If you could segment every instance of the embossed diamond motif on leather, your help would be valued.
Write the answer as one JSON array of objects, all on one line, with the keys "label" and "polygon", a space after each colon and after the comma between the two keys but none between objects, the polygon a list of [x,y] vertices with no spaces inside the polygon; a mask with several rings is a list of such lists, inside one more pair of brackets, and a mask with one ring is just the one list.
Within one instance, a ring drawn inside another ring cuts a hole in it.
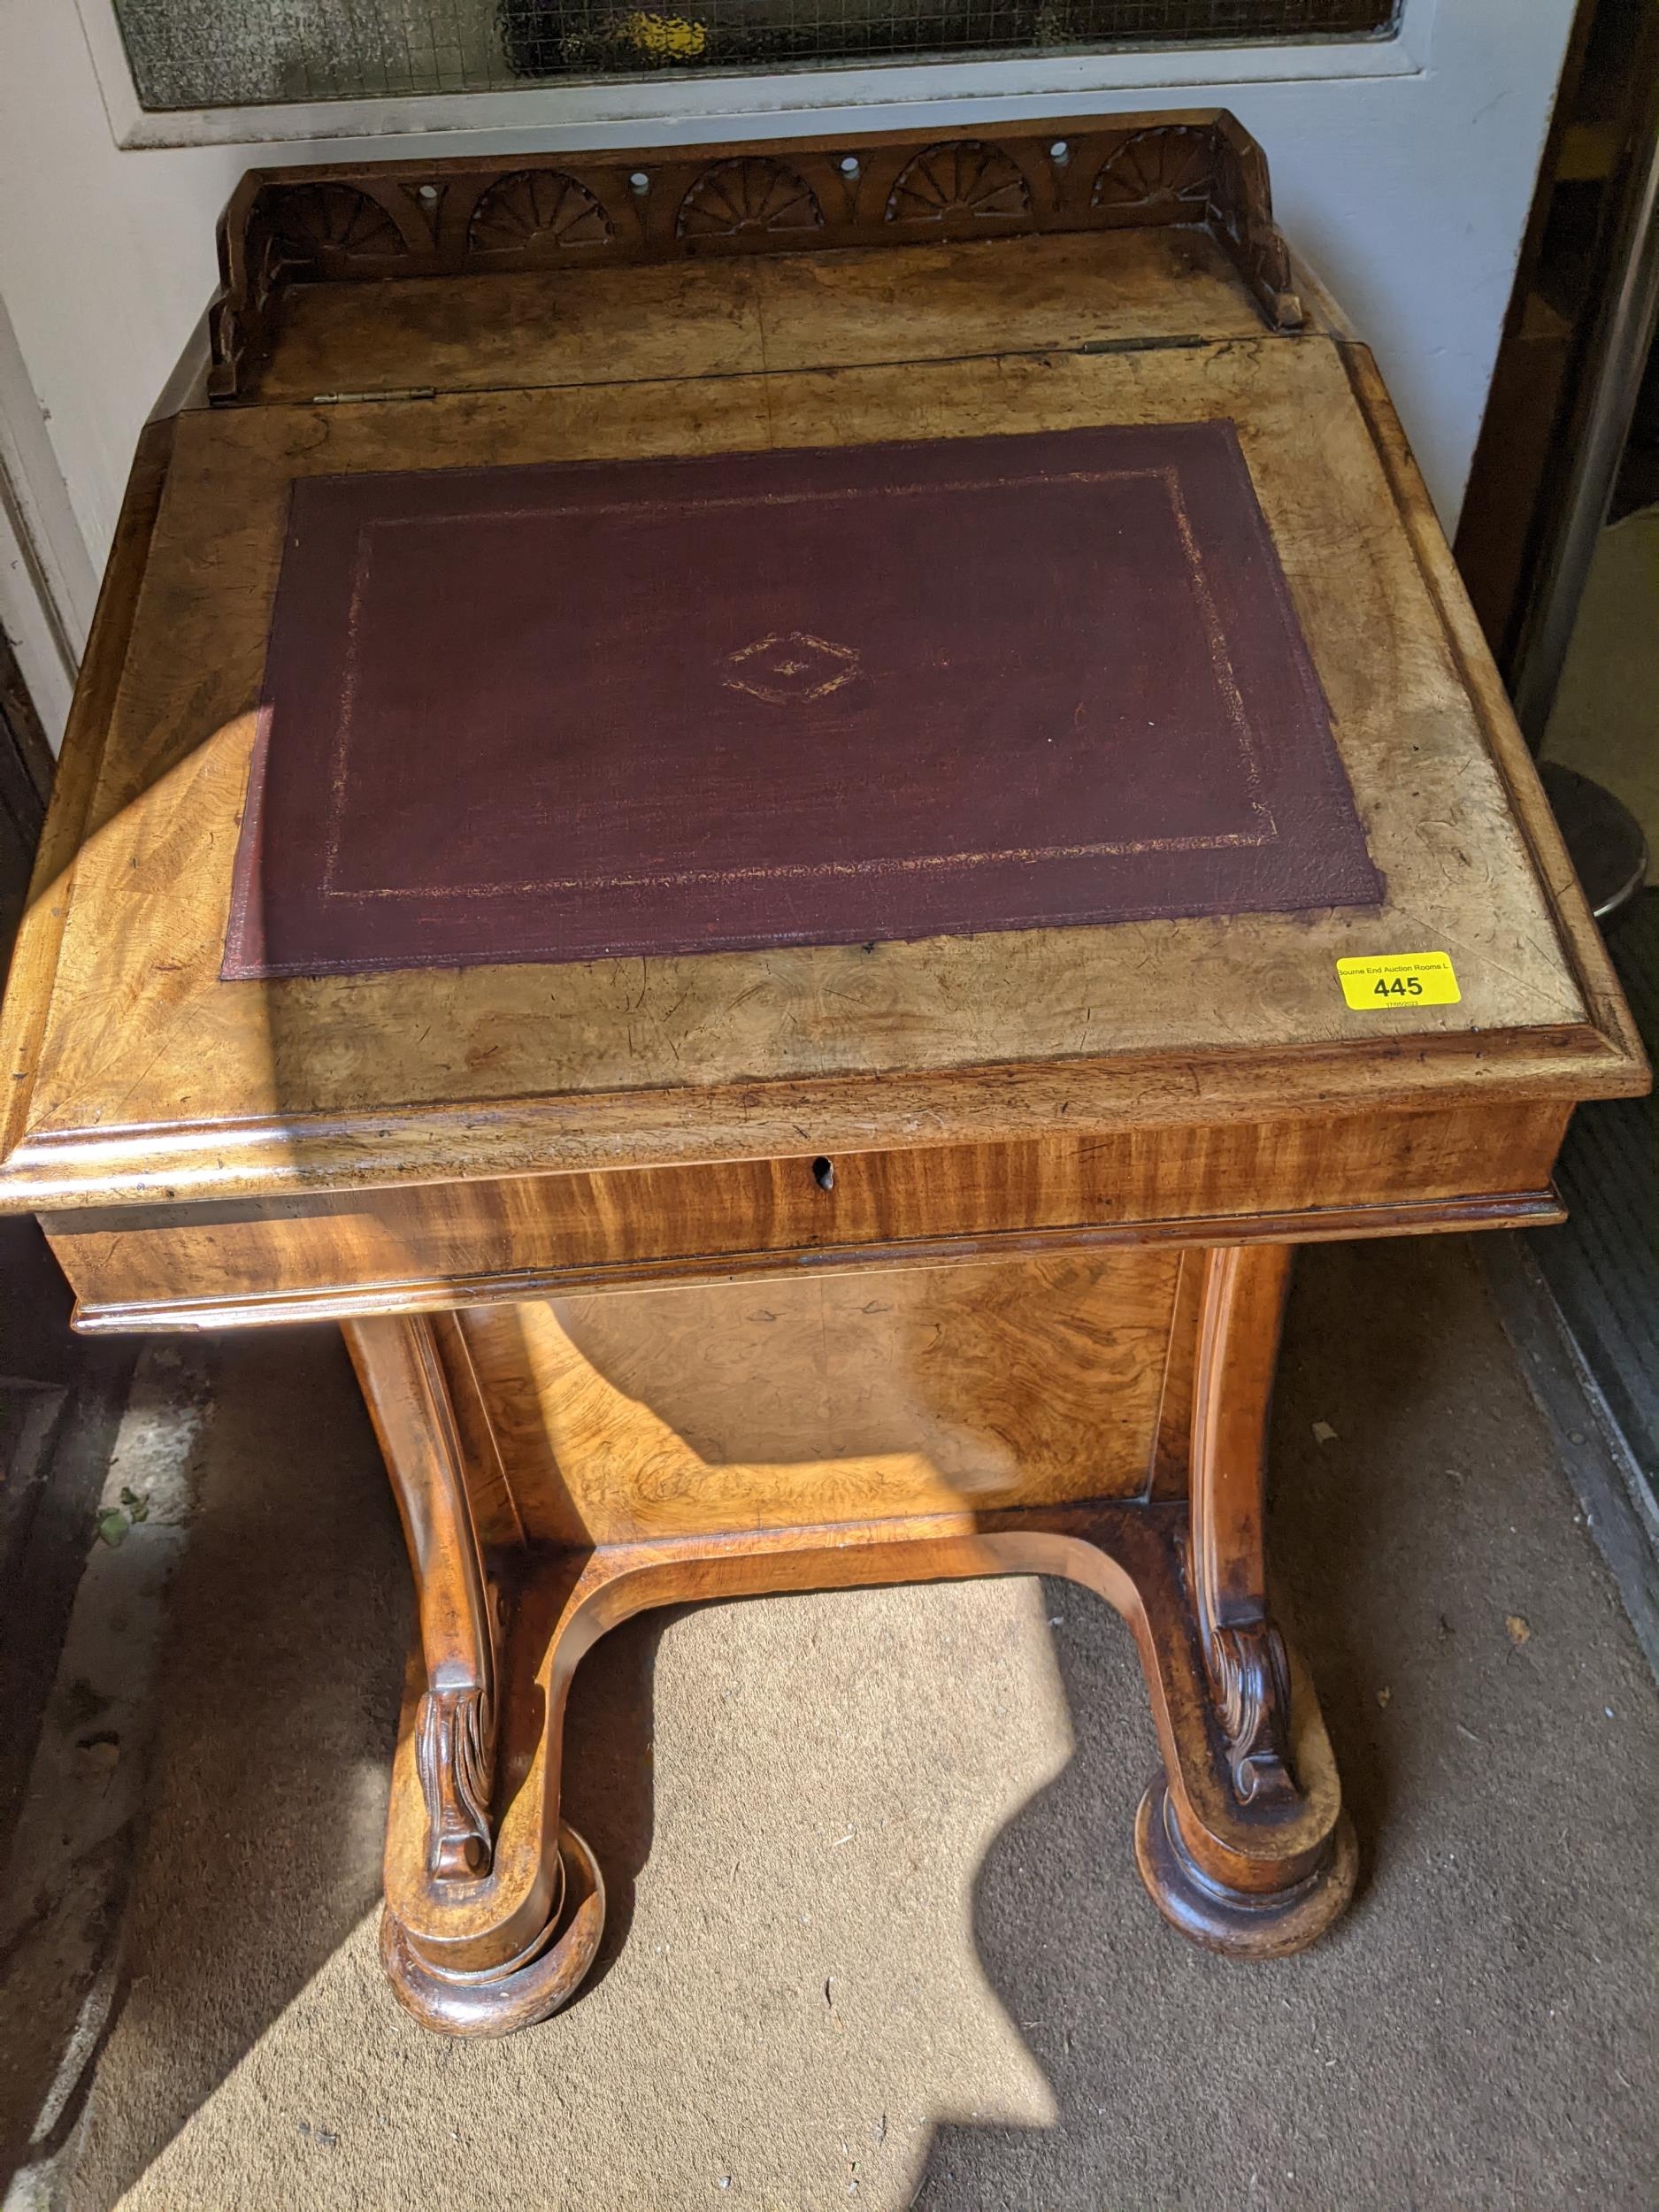
[{"label": "embossed diamond motif on leather", "polygon": [[1374,904],[1381,897],[1313,670],[1233,425],[1209,421],[657,459],[301,477],[277,599],[224,973],[234,979],[522,960],[609,959],[1092,926],[1139,918]]},{"label": "embossed diamond motif on leather", "polygon": [[820,700],[845,686],[859,672],[860,654],[855,649],[798,630],[764,636],[729,655],[726,663],[725,685],[771,703],[781,705]]}]

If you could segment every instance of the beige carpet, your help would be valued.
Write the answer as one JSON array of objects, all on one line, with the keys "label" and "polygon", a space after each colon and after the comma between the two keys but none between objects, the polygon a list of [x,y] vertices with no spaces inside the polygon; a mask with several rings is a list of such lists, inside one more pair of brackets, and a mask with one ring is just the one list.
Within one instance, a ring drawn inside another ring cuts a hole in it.
[{"label": "beige carpet", "polygon": [[462,2046],[426,2037],[390,2001],[373,1955],[379,1832],[409,1602],[396,1524],[346,1364],[329,1333],[247,1336],[224,1345],[201,1513],[179,1582],[120,1997],[87,2108],[72,2210],[537,2212],[542,2208],[1075,2208],[1077,2212],[1648,2208],[1659,2165],[1653,1922],[1659,1887],[1659,1701],[1460,1243],[1315,1249],[1302,1263],[1276,1424],[1279,1565],[1321,1684],[1363,1845],[1365,1886],[1348,1921],[1304,1959],[1243,1968],[1205,1958],[1161,1924],[1133,1873],[1130,1823],[1156,1755],[1126,1632],[1082,1592],[1031,1582],[751,1601],[642,1621],[599,1647],[579,1691],[569,1804],[605,1861],[615,1901],[601,1976],[565,2016],[504,2044]]}]

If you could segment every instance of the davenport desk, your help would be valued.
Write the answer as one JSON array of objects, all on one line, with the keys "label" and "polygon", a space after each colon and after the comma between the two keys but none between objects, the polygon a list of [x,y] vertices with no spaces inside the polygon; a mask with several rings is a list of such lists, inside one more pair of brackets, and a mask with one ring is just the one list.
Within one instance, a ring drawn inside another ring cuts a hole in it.
[{"label": "davenport desk", "polygon": [[407,1528],[421,1628],[392,1781],[382,1955],[401,1999],[436,2029],[501,2033],[556,2010],[595,1956],[604,1881],[560,1796],[561,1719],[572,1671],[610,1625],[646,1606],[749,1593],[1035,1571],[1084,1582],[1125,1617],[1137,1641],[1164,1756],[1135,1826],[1146,1887],[1174,1925],[1221,1953],[1272,1955],[1311,1942],[1350,1896],[1356,1852],[1314,1690],[1273,1617],[1263,1552],[1263,1442],[1284,1293],[1298,1242],[1553,1221],[1552,1166],[1575,1102],[1644,1087],[1633,1033],[1374,365],[1279,238],[1260,151],[1226,115],[1092,118],[970,140],[909,137],[251,173],[228,209],[207,393],[142,434],[6,1003],[2,1202],[38,1212],[93,1332],[338,1322],[348,1338]]}]

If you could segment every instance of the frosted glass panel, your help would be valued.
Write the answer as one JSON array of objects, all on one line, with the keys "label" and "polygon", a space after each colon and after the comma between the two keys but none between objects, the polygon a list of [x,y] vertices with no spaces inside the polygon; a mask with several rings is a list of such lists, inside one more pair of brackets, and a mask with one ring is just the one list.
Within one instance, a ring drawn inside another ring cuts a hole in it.
[{"label": "frosted glass panel", "polygon": [[645,8],[610,0],[114,0],[141,104],[149,111],[493,90],[576,77],[681,71],[760,69],[821,62],[890,60],[974,52],[1107,48],[1117,45],[1376,37],[1393,31],[1398,0],[661,0]]}]

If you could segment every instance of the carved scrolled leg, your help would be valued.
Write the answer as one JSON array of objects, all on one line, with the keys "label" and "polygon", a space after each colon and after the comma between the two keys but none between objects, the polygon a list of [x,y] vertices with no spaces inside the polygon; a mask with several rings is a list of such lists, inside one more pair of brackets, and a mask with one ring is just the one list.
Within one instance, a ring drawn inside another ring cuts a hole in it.
[{"label": "carved scrolled leg", "polygon": [[498,1602],[488,1584],[468,1492],[463,1449],[434,1325],[426,1317],[348,1323],[347,1338],[396,1491],[417,1586],[426,1684],[416,1723],[416,1759],[429,1820],[429,1870],[438,1881],[459,1881],[488,1871],[491,1852],[489,1803],[495,1767]]},{"label": "carved scrolled leg", "polygon": [[345,1332],[397,1498],[417,1586],[421,1639],[420,1676],[395,1765],[380,1955],[399,2000],[427,2026],[457,2035],[500,2035],[548,2016],[570,1998],[592,1963],[604,1917],[604,1884],[587,1843],[558,1818],[556,1782],[543,1823],[499,1825],[494,1802],[507,1709],[505,1602],[488,1570],[475,1499],[494,1496],[495,1514],[520,1538],[499,1466],[470,1468],[492,1436],[464,1343],[443,1317],[354,1319]]},{"label": "carved scrolled leg", "polygon": [[1290,1247],[1226,1247],[1207,1254],[1194,1386],[1190,1480],[1192,1570],[1194,1607],[1205,1663],[1223,1728],[1235,1790],[1242,1802],[1294,1796],[1287,1732],[1289,1682],[1283,1640],[1267,1616],[1264,1553],[1264,1467],[1267,1428],[1290,1266]]},{"label": "carved scrolled leg", "polygon": [[1137,1855],[1144,1880],[1165,1916],[1208,1947],[1244,1955],[1270,1955],[1306,1947],[1342,1912],[1353,1891],[1356,1848],[1320,1726],[1317,1730],[1318,1787],[1303,1766],[1295,1707],[1317,1708],[1268,1612],[1263,1539],[1266,1432],[1291,1256],[1288,1246],[1224,1247],[1207,1253],[1193,1401],[1188,1561],[1192,1617],[1209,1711],[1204,1717],[1233,1801],[1227,1818],[1207,1824],[1187,1793],[1172,1793],[1163,1778],[1147,1792],[1137,1826]]}]

